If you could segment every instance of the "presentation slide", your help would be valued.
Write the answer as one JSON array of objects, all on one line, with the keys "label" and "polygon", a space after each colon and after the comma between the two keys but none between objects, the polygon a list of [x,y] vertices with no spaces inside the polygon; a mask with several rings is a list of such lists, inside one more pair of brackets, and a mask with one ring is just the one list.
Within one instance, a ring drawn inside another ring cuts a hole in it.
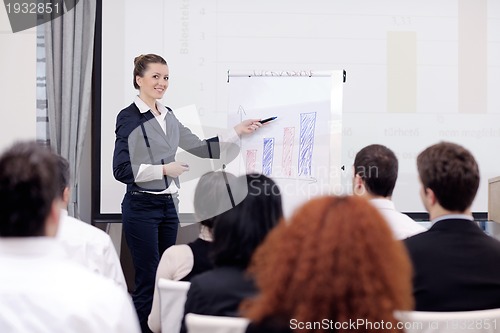
[{"label": "presentation slide", "polygon": [[[168,61],[170,72],[170,86],[162,102],[176,110],[176,116],[202,137],[210,137],[227,126],[229,93],[228,71],[248,72],[253,75],[274,76],[343,69],[348,73],[343,89],[341,162],[345,166],[340,193],[351,193],[352,164],[356,152],[364,146],[375,143],[386,145],[397,154],[400,164],[399,178],[393,198],[398,209],[404,212],[425,212],[420,200],[415,157],[426,147],[443,140],[459,143],[471,150],[479,163],[482,178],[478,194],[472,208],[474,212],[487,212],[487,180],[500,175],[495,155],[500,149],[500,0],[310,0],[243,1],[239,0],[148,0],[140,1],[124,0],[119,4],[103,1],[101,164],[101,214],[119,213],[125,186],[113,179],[112,160],[116,114],[132,102],[137,92],[132,85],[133,58],[139,54],[154,53],[162,55]],[[181,199],[181,211],[190,211],[189,198]],[[193,184],[186,184],[181,193],[192,193]]]}]

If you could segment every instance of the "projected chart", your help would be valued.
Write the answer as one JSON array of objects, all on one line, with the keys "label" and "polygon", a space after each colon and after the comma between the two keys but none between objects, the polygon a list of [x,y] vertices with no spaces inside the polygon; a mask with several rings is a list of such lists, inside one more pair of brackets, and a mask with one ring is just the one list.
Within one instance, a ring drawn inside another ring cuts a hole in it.
[{"label": "projected chart", "polygon": [[[225,127],[228,111],[228,71],[267,73],[277,70],[301,72],[346,69],[347,75],[343,97],[342,158],[347,173],[357,151],[370,143],[385,144],[395,151],[400,161],[400,173],[394,197],[397,207],[405,212],[425,211],[419,200],[415,158],[426,146],[442,140],[454,141],[465,146],[473,152],[481,168],[482,181],[473,211],[487,211],[487,179],[498,176],[498,168],[491,160],[491,151],[500,151],[500,7],[500,0],[388,0],[380,1],[358,0],[305,1],[299,0],[252,1],[232,0],[148,0],[146,5],[142,2],[126,0],[122,8],[103,2],[103,44],[102,121],[101,206],[110,212],[119,212],[123,187],[114,181],[111,170],[114,124],[117,112],[131,101],[136,92],[130,82],[132,59],[139,54],[151,52],[162,54],[167,60],[170,70],[170,85],[164,103],[175,108],[195,104],[205,126]],[[299,123],[275,136],[270,136],[265,149],[274,148],[272,162],[263,167],[264,140],[255,147],[255,170],[292,177],[298,170],[299,160],[286,148],[287,142],[297,141],[301,135]],[[148,17],[148,26],[129,25],[138,17]],[[308,171],[306,163],[301,171],[305,175]],[[116,34],[117,28],[125,33]]]}]

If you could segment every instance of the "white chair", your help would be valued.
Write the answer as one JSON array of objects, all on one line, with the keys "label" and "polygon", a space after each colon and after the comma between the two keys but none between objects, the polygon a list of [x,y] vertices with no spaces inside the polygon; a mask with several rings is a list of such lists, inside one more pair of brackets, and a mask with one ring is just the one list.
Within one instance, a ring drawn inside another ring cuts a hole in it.
[{"label": "white chair", "polygon": [[464,311],[458,312],[434,312],[412,311],[399,311],[395,312],[395,317],[404,324],[404,331],[407,333],[500,333],[500,309],[492,309],[490,310]]},{"label": "white chair", "polygon": [[231,317],[215,316],[203,315],[188,313],[185,318],[185,321],[188,333],[244,333],[249,323],[249,320],[245,318]]},{"label": "white chair", "polygon": [[190,286],[190,282],[184,281],[176,281],[160,278],[158,282],[158,287],[160,296],[161,330],[164,333],[179,333],[184,312],[184,307],[188,290]]}]

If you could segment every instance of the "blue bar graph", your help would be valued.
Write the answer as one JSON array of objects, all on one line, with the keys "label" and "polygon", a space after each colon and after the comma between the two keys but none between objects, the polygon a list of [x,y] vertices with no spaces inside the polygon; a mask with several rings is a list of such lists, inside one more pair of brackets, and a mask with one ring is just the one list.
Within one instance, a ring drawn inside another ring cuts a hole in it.
[{"label": "blue bar graph", "polygon": [[300,130],[299,145],[298,168],[298,176],[312,176],[312,158],[314,142],[314,133],[316,118],[316,112],[312,112],[310,113],[300,113]]},{"label": "blue bar graph", "polygon": [[272,167],[274,155],[274,138],[264,138],[263,145],[262,171],[262,174],[269,176],[272,174]]}]

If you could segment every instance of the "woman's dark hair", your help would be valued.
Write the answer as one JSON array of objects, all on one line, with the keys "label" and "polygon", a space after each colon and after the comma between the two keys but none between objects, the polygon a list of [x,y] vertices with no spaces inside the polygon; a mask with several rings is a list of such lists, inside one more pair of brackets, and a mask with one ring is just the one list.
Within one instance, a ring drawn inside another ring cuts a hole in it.
[{"label": "woman's dark hair", "polygon": [[136,77],[138,76],[143,77],[145,72],[147,69],[149,64],[152,63],[158,63],[162,64],[167,65],[167,62],[161,56],[154,54],[148,54],[144,55],[140,55],[136,57],[135,56],[134,63],[133,80],[133,84],[136,89],[139,89],[139,86],[136,81]]},{"label": "woman's dark hair", "polygon": [[236,180],[236,178],[233,174],[222,171],[218,171],[216,172],[209,172],[201,176],[195,190],[194,199],[194,208],[196,217],[202,225],[212,229],[215,217],[224,212],[232,208],[230,194],[228,187],[234,184]]},{"label": "woman's dark hair", "polygon": [[248,191],[247,196],[233,208],[219,215],[215,220],[213,250],[213,258],[215,266],[234,266],[246,268],[249,263],[254,250],[260,245],[267,235],[269,231],[277,225],[283,214],[282,210],[281,193],[278,187],[273,180],[263,175],[255,174],[238,177],[238,179],[246,180]]}]

